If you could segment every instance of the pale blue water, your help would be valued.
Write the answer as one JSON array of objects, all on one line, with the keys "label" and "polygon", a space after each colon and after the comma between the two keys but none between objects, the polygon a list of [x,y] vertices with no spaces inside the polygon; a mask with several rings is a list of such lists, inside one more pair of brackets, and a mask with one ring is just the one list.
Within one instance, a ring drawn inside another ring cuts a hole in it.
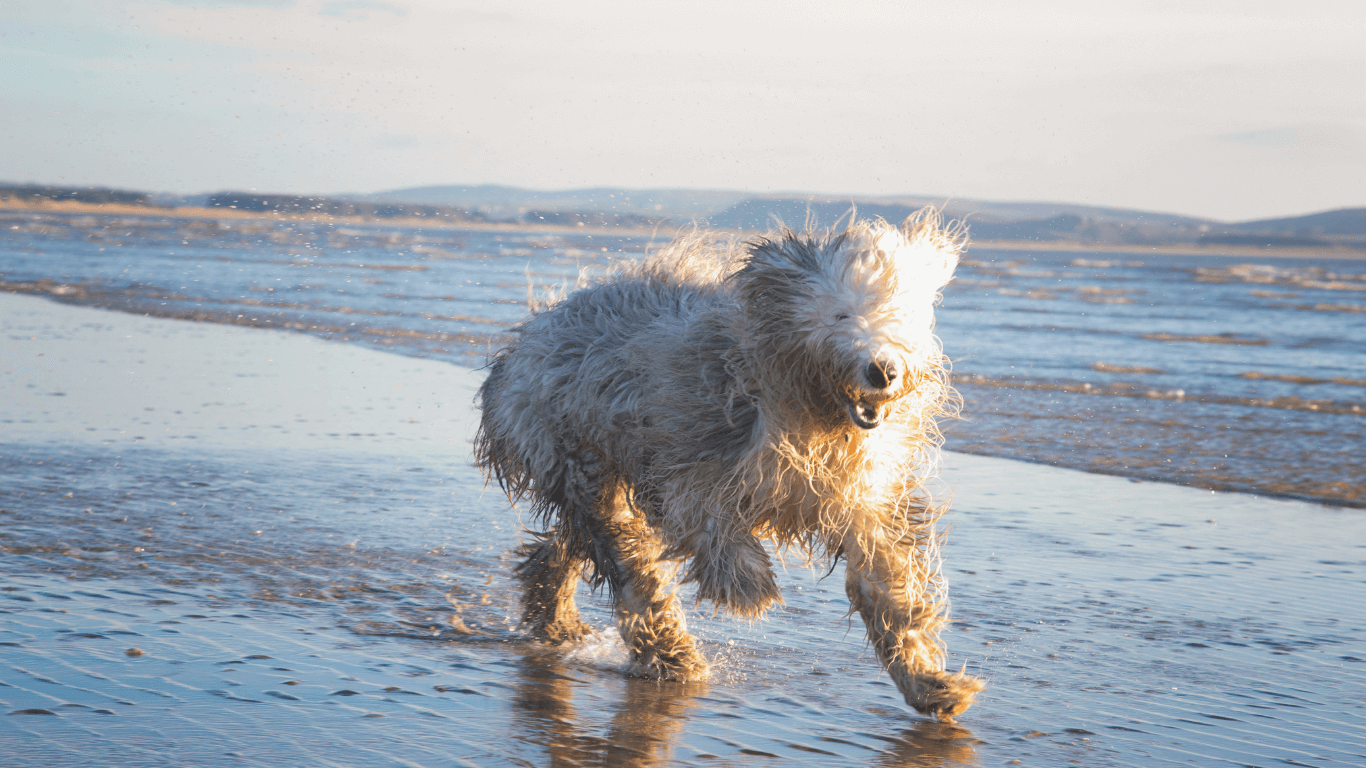
[{"label": "pale blue water", "polygon": [[[958,373],[954,381],[964,398],[963,420],[947,426],[951,449],[1216,488],[1366,505],[1366,464],[1357,458],[1366,438],[1366,260],[1001,251],[973,248],[939,309],[939,332]],[[293,329],[477,367],[505,340],[504,330],[524,317],[529,287],[553,287],[618,260],[644,255],[652,238],[594,232],[510,231],[9,212],[0,214],[0,281],[10,288],[139,313]]]}]

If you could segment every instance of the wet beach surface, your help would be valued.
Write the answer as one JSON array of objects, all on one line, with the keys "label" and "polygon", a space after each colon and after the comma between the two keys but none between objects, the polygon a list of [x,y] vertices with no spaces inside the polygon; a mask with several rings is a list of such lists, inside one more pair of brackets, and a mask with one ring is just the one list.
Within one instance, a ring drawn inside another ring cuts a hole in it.
[{"label": "wet beach surface", "polygon": [[[1366,507],[1366,465],[1358,457],[1366,438],[1366,260],[1205,255],[1092,254],[1076,251],[1005,251],[973,246],[938,311],[939,332],[954,363],[954,383],[964,399],[963,419],[945,426],[949,449],[1179,484]],[[669,238],[629,233],[405,226],[286,221],[0,211],[0,288],[82,305],[217,323],[281,328],[477,369],[527,312],[527,299],[624,258],[637,258]]]},{"label": "wet beach surface", "polygon": [[130,316],[10,295],[0,297],[0,570],[0,740],[14,764],[223,765],[778,765],[1361,765],[1366,759],[1366,618],[1359,609],[1366,575],[1366,524],[1357,509],[1187,488],[971,455],[948,454],[945,481],[955,496],[945,557],[956,621],[947,635],[950,663],[987,678],[990,686],[956,726],[930,722],[907,710],[847,617],[840,567],[828,577],[791,559],[782,580],[786,605],[754,626],[693,610],[690,620],[715,668],[711,682],[685,686],[627,680],[618,672],[625,658],[603,601],[580,592],[585,618],[601,631],[585,646],[555,649],[518,634],[511,552],[521,535],[517,516],[469,463],[469,407],[478,374],[442,361],[412,359],[303,335]]}]

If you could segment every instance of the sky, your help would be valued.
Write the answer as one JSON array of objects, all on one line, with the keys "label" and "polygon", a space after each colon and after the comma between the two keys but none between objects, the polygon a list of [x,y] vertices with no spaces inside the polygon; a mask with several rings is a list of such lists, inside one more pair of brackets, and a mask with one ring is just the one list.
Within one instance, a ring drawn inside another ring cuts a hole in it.
[{"label": "sky", "polygon": [[0,0],[0,181],[198,193],[229,189],[312,194],[364,193],[423,185],[494,183],[550,190],[597,186],[701,188],[1085,203],[1239,220],[1366,205],[1366,2],[1153,0],[1149,2],[1032,0],[924,2],[641,0],[618,2],[403,0]]}]

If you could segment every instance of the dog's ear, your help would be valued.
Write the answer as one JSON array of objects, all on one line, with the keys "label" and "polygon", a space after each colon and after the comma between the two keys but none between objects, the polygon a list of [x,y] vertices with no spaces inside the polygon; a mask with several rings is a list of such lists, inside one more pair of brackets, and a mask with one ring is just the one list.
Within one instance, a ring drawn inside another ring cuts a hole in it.
[{"label": "dog's ear", "polygon": [[937,291],[950,281],[967,242],[967,230],[963,222],[957,220],[945,223],[937,209],[927,207],[908,217],[898,230],[905,240],[897,259],[899,272],[911,273],[916,283]]},{"label": "dog's ear", "polygon": [[815,238],[808,233],[800,233],[784,226],[772,236],[764,236],[750,242],[748,247],[749,257],[745,270],[751,273],[771,272],[787,274],[789,279],[796,280],[818,273],[821,268],[821,252],[824,244],[816,242]]},{"label": "dog's ear", "polygon": [[745,314],[753,321],[779,328],[790,326],[788,320],[792,307],[806,304],[808,278],[819,270],[821,254],[819,247],[809,239],[787,228],[771,236],[762,237],[749,243],[747,263],[733,277]]}]

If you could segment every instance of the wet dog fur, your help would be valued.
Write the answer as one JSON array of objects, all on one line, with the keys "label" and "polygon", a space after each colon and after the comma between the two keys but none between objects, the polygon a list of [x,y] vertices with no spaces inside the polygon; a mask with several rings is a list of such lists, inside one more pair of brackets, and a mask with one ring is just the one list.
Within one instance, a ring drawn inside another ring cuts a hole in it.
[{"label": "wet dog fur", "polygon": [[938,468],[938,419],[954,404],[939,340],[933,335],[933,308],[956,266],[965,238],[928,209],[894,227],[878,218],[830,230],[780,231],[746,243],[700,231],[685,235],[642,263],[627,265],[543,308],[516,329],[517,340],[494,357],[478,396],[482,417],[474,448],[480,467],[516,501],[525,501],[542,530],[522,549],[523,626],[549,642],[573,642],[588,632],[573,601],[579,578],[609,589],[635,677],[685,681],[704,679],[709,667],[686,628],[684,611],[672,583],[695,583],[698,597],[740,617],[758,617],[781,598],[765,541],[820,559],[846,559],[846,589],[852,611],[861,615],[876,655],[912,708],[946,720],[969,708],[982,681],[947,669],[940,633],[947,621],[946,583],[940,572],[939,506],[924,487]]}]

